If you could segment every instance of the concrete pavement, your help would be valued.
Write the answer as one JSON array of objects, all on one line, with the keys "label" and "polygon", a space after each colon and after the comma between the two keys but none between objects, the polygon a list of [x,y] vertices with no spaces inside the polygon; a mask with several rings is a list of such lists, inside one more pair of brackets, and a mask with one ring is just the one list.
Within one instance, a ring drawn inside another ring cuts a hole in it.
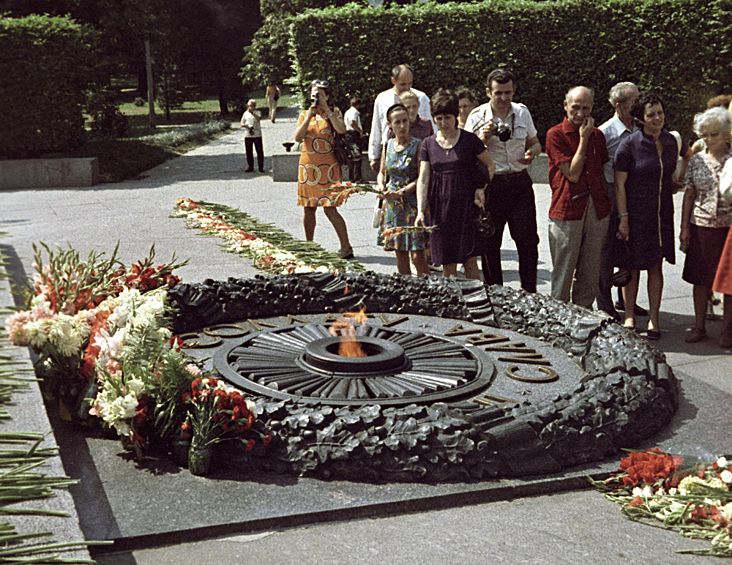
[{"label": "concrete pavement", "polygon": [[[711,563],[711,559],[674,554],[676,550],[706,547],[703,542],[689,541],[674,533],[629,522],[621,516],[619,508],[591,490],[409,514],[266,532],[101,557],[98,562],[109,564],[217,563],[234,560],[266,564],[305,563],[490,563],[507,560],[517,563]],[[0,192],[0,229],[9,235],[2,241],[15,256],[14,270],[32,272],[32,243],[42,241],[51,245],[70,245],[83,253],[93,250],[110,252],[118,241],[120,257],[127,264],[145,257],[154,242],[157,263],[166,262],[175,251],[179,259],[191,258],[189,264],[178,272],[187,283],[209,278],[250,277],[256,273],[247,260],[221,251],[218,240],[187,229],[181,219],[169,218],[176,198],[185,197],[238,207],[261,220],[274,223],[297,237],[302,237],[301,210],[295,204],[295,183],[272,183],[270,175],[246,174],[242,133],[236,128],[232,133],[124,183],[83,188],[10,191]],[[683,389],[682,406],[674,426],[655,443],[680,454],[706,458],[731,452],[729,403],[732,393],[732,356],[715,344],[721,322],[709,322],[710,339],[698,344],[685,344],[684,331],[693,324],[691,286],[681,280],[682,254],[676,266],[664,265],[666,282],[661,317],[663,336],[655,345],[666,353]],[[396,271],[394,256],[375,245],[375,230],[371,227],[372,195],[352,197],[342,209],[358,261],[373,271],[388,273]],[[547,184],[535,184],[540,234],[539,292],[548,293],[551,268],[545,225],[551,192]],[[281,143],[292,139],[296,116],[294,109],[281,111],[276,124],[263,122],[265,155],[283,151]],[[509,286],[519,287],[515,247],[506,232],[503,250],[504,278]],[[323,215],[319,212],[316,240],[329,250],[338,248],[337,237]],[[639,303],[648,304],[643,291],[639,292]],[[680,195],[676,195],[677,217],[680,211]]]}]

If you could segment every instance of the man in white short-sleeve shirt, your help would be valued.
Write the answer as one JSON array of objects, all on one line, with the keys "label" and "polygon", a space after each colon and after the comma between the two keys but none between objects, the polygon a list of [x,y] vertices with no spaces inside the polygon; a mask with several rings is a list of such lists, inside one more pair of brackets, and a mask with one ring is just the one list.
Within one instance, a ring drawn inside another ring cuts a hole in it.
[{"label": "man in white short-sleeve shirt", "polygon": [[369,143],[368,155],[372,170],[378,173],[382,151],[382,144],[387,140],[388,126],[386,119],[386,112],[393,105],[399,102],[399,95],[408,90],[414,92],[418,97],[420,103],[418,112],[420,116],[431,119],[429,98],[423,92],[412,88],[413,78],[413,72],[410,66],[405,63],[394,67],[391,80],[393,87],[386,91],[380,93],[375,99]]},{"label": "man in white short-sleeve shirt", "polygon": [[516,82],[515,74],[504,68],[498,68],[489,73],[486,82],[486,92],[490,101],[474,109],[467,118],[465,129],[473,132],[481,138],[495,164],[496,172],[490,186],[488,207],[495,224],[495,233],[488,243],[487,254],[482,257],[485,284],[503,285],[500,251],[504,228],[507,223],[511,236],[517,247],[521,285],[527,292],[536,292],[538,260],[538,238],[535,201],[532,181],[526,167],[541,153],[541,147],[531,115],[525,105],[513,102]]}]

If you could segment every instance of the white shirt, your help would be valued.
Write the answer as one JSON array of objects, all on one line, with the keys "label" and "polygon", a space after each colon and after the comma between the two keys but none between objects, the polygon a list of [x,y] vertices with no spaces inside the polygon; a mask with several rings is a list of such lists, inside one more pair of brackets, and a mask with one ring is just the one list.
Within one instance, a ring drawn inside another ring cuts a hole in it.
[{"label": "white shirt", "polygon": [[[489,155],[495,163],[497,175],[512,172],[519,172],[526,169],[528,165],[517,162],[524,157],[527,149],[526,141],[537,136],[537,131],[529,111],[525,105],[511,102],[511,109],[503,122],[511,129],[511,138],[503,143],[495,134],[491,137],[486,145]],[[474,109],[468,116],[464,129],[480,136],[480,129],[493,118],[493,112],[490,101]]]},{"label": "white shirt", "polygon": [[[393,105],[399,102],[399,96],[392,88],[379,94],[374,103],[374,108],[369,143],[368,155],[370,161],[380,160],[382,151],[382,142],[387,139],[388,129],[388,125],[386,119],[386,112]],[[415,89],[410,90],[418,96],[419,104],[418,114],[423,117],[432,120],[430,111],[429,98],[422,92]],[[433,122],[433,129],[436,129]]]},{"label": "white shirt", "polygon": [[261,116],[261,112],[255,109],[254,112],[260,119],[256,119],[252,113],[248,110],[244,112],[241,121],[241,125],[244,130],[244,137],[262,137],[260,124]]},{"label": "white shirt", "polygon": [[361,122],[360,113],[357,109],[352,106],[344,113],[344,119],[347,131],[355,131],[351,124],[354,120],[359,129],[363,130]]},{"label": "white shirt", "polygon": [[604,166],[604,174],[606,182],[612,184],[614,183],[614,171],[613,169],[614,157],[620,144],[623,139],[638,129],[634,123],[630,130],[621,120],[616,113],[611,119],[599,126],[605,137],[609,160]]}]

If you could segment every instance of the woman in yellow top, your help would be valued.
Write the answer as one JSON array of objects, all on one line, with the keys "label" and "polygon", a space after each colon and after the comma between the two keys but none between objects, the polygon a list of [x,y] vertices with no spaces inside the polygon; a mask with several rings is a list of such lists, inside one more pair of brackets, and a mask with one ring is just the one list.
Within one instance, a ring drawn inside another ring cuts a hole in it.
[{"label": "woman in yellow top", "polygon": [[345,221],[336,208],[339,203],[331,200],[331,192],[326,190],[341,180],[341,167],[336,158],[332,145],[335,132],[345,134],[346,126],[340,111],[336,106],[332,110],[328,104],[332,92],[328,81],[314,80],[311,84],[310,94],[311,106],[299,114],[294,140],[303,143],[298,169],[298,205],[304,207],[304,215],[303,222],[306,241],[313,241],[316,224],[316,208],[322,206],[326,216],[334,227],[340,243],[339,257],[346,259],[354,258],[353,250],[350,244]]}]

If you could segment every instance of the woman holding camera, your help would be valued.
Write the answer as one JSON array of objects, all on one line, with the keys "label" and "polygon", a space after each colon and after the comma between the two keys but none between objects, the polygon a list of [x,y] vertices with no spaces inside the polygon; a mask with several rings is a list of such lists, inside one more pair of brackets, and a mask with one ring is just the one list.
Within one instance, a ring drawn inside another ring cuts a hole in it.
[{"label": "woman holding camera", "polygon": [[495,170],[494,164],[481,140],[474,133],[457,128],[459,109],[458,97],[453,91],[440,89],[431,99],[431,113],[439,131],[423,141],[420,153],[420,166],[417,187],[418,211],[414,226],[425,226],[425,215],[428,205],[431,222],[438,228],[430,233],[430,243],[433,263],[443,266],[443,276],[448,277],[457,275],[457,263],[464,263],[466,279],[480,279],[476,256],[470,256],[475,242],[472,221],[476,214],[476,206],[483,208],[486,202],[485,183],[477,186],[474,173],[478,160],[487,167],[491,178]]},{"label": "woman holding camera", "polygon": [[614,250],[615,265],[629,269],[632,276],[630,283],[623,288],[625,307],[625,327],[635,328],[635,307],[638,288],[639,272],[645,269],[648,273],[647,287],[650,309],[646,337],[653,340],[660,339],[659,313],[663,287],[662,259],[675,264],[673,185],[673,175],[679,156],[687,156],[690,147],[684,142],[678,144],[675,137],[665,128],[664,104],[660,96],[651,90],[642,93],[634,100],[630,112],[641,128],[625,138],[619,146],[614,159],[614,178],[616,202],[619,219],[618,239],[627,243],[627,255],[624,247]]},{"label": "woman holding camera", "polygon": [[345,221],[336,208],[340,202],[331,199],[332,193],[326,189],[341,181],[341,166],[338,162],[333,150],[335,131],[343,135],[347,129],[341,113],[337,107],[330,108],[328,102],[332,93],[329,82],[315,79],[311,84],[310,93],[310,107],[300,113],[295,132],[295,142],[303,142],[298,169],[298,205],[304,207],[304,215],[303,222],[306,241],[313,241],[316,224],[316,211],[321,205],[326,216],[333,226],[340,242],[339,256],[344,259],[351,259],[354,255],[349,239]]}]

